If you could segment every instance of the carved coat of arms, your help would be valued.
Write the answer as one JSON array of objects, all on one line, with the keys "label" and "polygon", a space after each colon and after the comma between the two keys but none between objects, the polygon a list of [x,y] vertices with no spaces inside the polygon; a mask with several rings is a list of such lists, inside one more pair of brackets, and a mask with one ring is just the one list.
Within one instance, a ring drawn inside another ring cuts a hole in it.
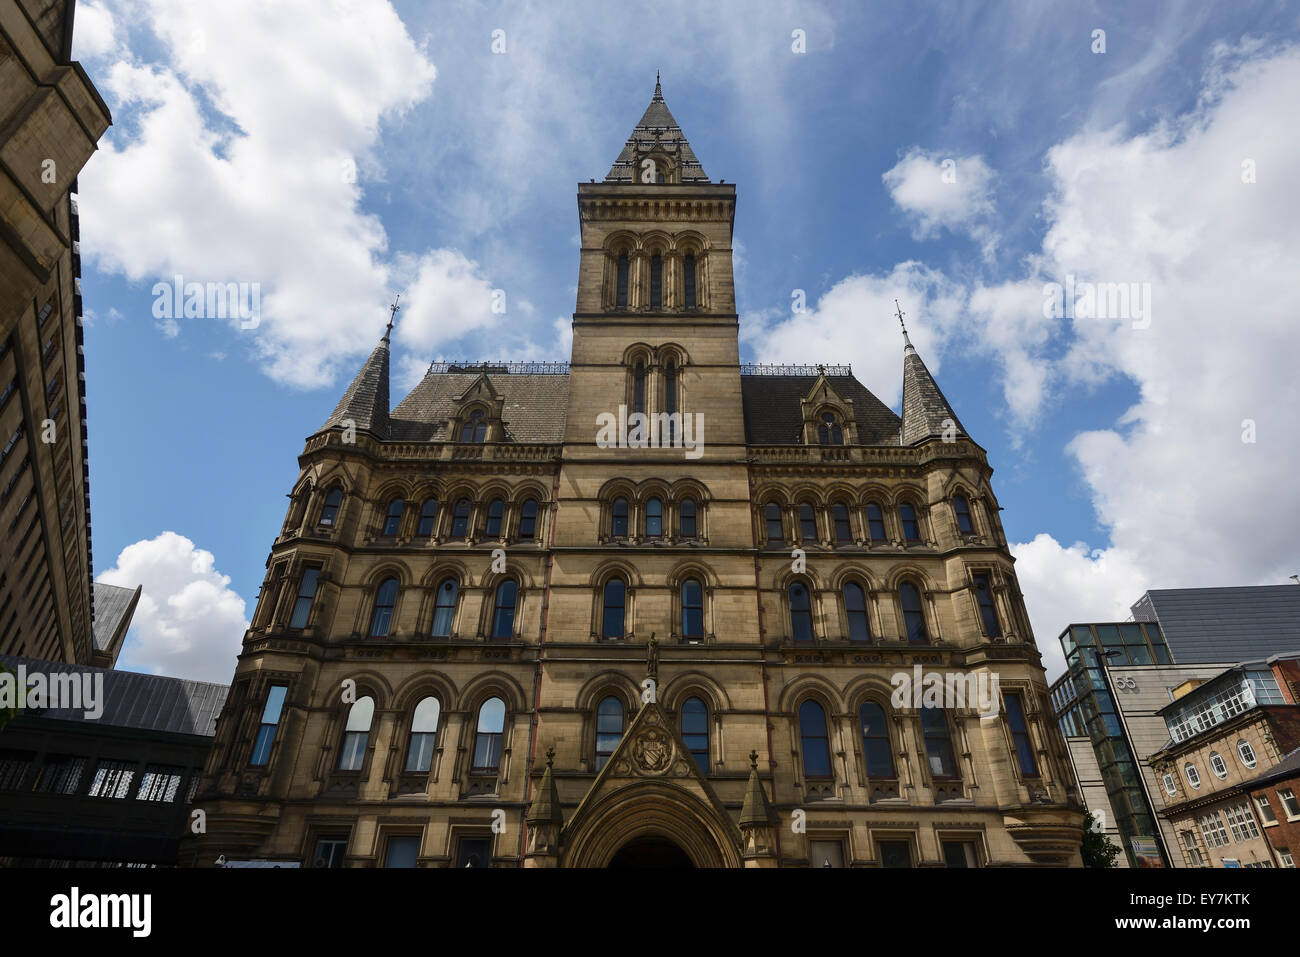
[{"label": "carved coat of arms", "polygon": [[641,769],[653,773],[664,771],[670,763],[672,750],[671,741],[662,731],[650,730],[638,737],[632,748],[632,755],[636,763]]}]

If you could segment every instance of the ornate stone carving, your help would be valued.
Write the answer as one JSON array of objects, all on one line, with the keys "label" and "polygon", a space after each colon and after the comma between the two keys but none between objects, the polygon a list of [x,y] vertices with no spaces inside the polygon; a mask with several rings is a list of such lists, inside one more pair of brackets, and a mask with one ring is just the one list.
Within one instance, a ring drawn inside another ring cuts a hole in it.
[{"label": "ornate stone carving", "polygon": [[662,774],[672,765],[673,745],[670,736],[657,729],[651,728],[644,731],[632,744],[631,753],[635,764],[641,771],[651,774]]}]

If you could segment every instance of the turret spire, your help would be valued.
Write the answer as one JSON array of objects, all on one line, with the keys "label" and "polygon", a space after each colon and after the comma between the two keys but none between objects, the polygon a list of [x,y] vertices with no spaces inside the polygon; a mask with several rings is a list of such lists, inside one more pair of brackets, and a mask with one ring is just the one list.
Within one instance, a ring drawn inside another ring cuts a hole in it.
[{"label": "turret spire", "polygon": [[[659,72],[657,71],[655,88],[650,102],[605,179],[606,183],[617,182],[625,183],[648,182],[706,183],[710,181],[677,122],[670,111],[663,96]],[[672,167],[678,171],[679,177],[661,181],[657,179],[646,180],[642,179],[643,161],[653,155],[666,157]]]},{"label": "turret spire", "polygon": [[395,300],[390,309],[390,318],[383,336],[342,397],[332,413],[320,430],[351,427],[358,431],[367,431],[382,439],[389,438],[389,338],[399,306]]},{"label": "turret spire", "polygon": [[910,341],[903,321],[904,313],[895,299],[898,317],[905,341],[900,441],[904,446],[935,438],[945,442],[953,442],[959,437],[969,437],[957,417],[951,406]]}]

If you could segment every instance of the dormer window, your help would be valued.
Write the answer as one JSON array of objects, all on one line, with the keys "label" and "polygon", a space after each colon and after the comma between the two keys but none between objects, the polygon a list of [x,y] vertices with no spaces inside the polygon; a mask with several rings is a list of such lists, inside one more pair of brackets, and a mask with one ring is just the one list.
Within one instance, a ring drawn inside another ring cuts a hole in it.
[{"label": "dormer window", "polygon": [[462,426],[460,438],[460,443],[484,443],[486,438],[487,424],[485,415],[482,409],[475,409],[464,422]]},{"label": "dormer window", "polygon": [[818,430],[818,439],[820,445],[844,445],[842,429],[833,413],[827,412],[822,414]]}]

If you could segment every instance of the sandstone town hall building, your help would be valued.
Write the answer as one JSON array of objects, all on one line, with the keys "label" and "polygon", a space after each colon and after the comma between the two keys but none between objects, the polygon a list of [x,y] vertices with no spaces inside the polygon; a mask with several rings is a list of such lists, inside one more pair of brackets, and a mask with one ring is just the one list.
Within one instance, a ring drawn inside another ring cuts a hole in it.
[{"label": "sandstone town hall building", "polygon": [[[731,256],[736,187],[708,177],[656,85],[652,100],[603,182],[578,185],[581,250],[569,363],[436,363],[409,395],[390,408],[388,333],[305,448],[196,802],[207,826],[184,843],[181,862],[211,867],[219,859],[337,867],[465,867],[1078,866],[1082,816],[990,481],[993,470],[903,333],[901,419],[842,366],[742,366]],[[970,700],[949,708],[891,700],[892,678],[919,665],[927,672],[999,678],[994,714]],[[656,447],[637,447],[638,412],[659,424]]]}]

